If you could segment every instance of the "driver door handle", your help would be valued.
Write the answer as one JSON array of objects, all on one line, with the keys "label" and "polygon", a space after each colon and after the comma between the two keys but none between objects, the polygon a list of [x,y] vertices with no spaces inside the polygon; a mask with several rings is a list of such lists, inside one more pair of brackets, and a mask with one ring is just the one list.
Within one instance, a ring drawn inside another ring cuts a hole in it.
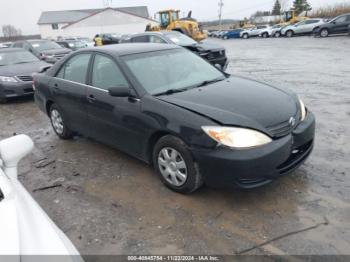
[{"label": "driver door handle", "polygon": [[94,95],[90,94],[87,98],[87,99],[89,102],[93,102],[97,100]]}]

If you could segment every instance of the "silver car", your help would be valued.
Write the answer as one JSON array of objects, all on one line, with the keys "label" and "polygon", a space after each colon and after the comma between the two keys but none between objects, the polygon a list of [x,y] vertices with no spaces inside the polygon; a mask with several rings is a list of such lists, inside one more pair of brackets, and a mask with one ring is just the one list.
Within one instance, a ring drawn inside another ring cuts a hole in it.
[{"label": "silver car", "polygon": [[[254,28],[245,30],[240,33],[241,38],[247,39],[247,38],[251,37],[255,37],[262,36],[263,33],[266,33],[266,37],[270,35],[270,27],[267,25],[261,25]],[[264,35],[265,37],[265,34]]]},{"label": "silver car", "polygon": [[325,21],[323,19],[319,18],[312,18],[314,19],[310,19],[299,22],[293,25],[290,25],[285,27],[281,29],[281,34],[288,37],[291,37],[295,35],[303,35],[312,34],[316,28],[325,23]]}]

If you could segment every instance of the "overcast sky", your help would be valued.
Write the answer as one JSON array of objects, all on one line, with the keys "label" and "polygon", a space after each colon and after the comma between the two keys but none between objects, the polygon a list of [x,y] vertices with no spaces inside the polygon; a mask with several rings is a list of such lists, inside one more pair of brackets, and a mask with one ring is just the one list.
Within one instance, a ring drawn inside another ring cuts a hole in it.
[{"label": "overcast sky", "polygon": [[[38,33],[37,21],[42,11],[80,9],[97,8],[101,8],[107,0],[0,0],[0,26],[7,24],[12,24],[21,29],[23,34],[33,34]],[[200,20],[212,20],[217,18],[218,10],[218,0],[130,0],[112,0],[112,7],[144,5],[148,6],[150,14],[153,15],[157,10],[170,8],[179,9],[187,14],[190,9],[194,12],[192,16]],[[239,18],[248,17],[257,10],[271,10],[275,0],[224,0],[223,18]],[[323,5],[327,5],[336,3],[349,2],[350,0],[309,0],[309,3],[315,8]],[[292,0],[281,0],[287,8],[291,6]]]}]

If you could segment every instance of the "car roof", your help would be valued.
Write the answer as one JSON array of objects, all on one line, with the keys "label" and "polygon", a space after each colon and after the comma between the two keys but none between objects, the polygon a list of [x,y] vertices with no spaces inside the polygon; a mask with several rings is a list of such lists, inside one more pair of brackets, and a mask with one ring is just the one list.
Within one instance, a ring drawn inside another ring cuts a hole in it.
[{"label": "car roof", "polygon": [[21,48],[3,48],[5,49],[0,49],[0,52],[3,53],[7,53],[19,51],[26,51],[25,49]]},{"label": "car roof", "polygon": [[180,49],[181,47],[171,44],[163,45],[165,44],[147,43],[124,43],[126,44],[121,44],[109,45],[91,48],[86,48],[80,51],[80,52],[89,51],[101,51],[115,55],[121,56],[126,55],[142,53],[158,51],[176,49]]}]

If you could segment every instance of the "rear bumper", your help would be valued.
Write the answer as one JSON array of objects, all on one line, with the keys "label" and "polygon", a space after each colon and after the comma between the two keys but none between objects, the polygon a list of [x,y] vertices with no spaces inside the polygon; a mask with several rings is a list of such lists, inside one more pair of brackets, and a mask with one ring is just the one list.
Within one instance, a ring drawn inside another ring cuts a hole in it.
[{"label": "rear bumper", "polygon": [[3,98],[7,99],[8,98],[25,96],[32,95],[34,94],[33,85],[32,87],[32,82],[19,82],[15,83],[0,83],[0,97]]},{"label": "rear bumper", "polygon": [[252,149],[240,150],[235,150],[223,147],[219,147],[214,150],[192,150],[193,155],[198,163],[200,171],[207,185],[220,188],[227,187],[254,188],[268,183],[276,179],[293,171],[303,163],[312,151],[314,142],[315,126],[315,119],[312,113],[308,112],[307,118],[294,129],[293,133],[272,142],[264,146]]}]

